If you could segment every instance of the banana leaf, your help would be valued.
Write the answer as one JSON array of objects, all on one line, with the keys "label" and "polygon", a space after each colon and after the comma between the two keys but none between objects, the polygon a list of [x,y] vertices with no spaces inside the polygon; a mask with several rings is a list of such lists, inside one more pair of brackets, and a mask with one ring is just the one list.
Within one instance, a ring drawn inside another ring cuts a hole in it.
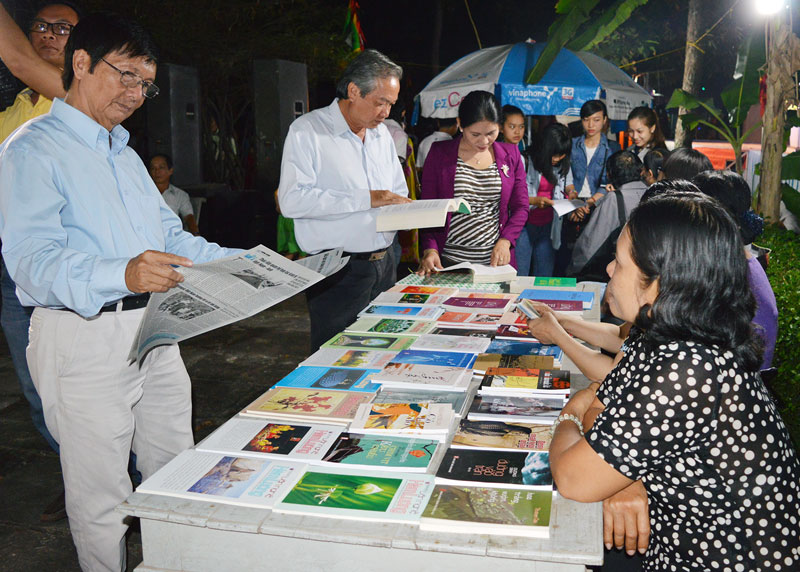
[{"label": "banana leaf", "polygon": [[789,185],[784,183],[781,189],[781,198],[787,209],[799,219],[800,219],[800,193]]},{"label": "banana leaf", "polygon": [[617,0],[614,5],[604,10],[600,16],[583,32],[576,38],[567,44],[566,47],[571,50],[578,51],[589,50],[601,42],[627,20],[635,9],[646,4],[649,0]]},{"label": "banana leaf", "polygon": [[796,151],[783,157],[781,167],[781,180],[787,180],[791,179],[800,180],[800,151]]},{"label": "banana leaf", "polygon": [[729,126],[735,129],[743,125],[751,106],[759,102],[759,85],[760,69],[765,63],[765,50],[763,37],[757,34],[751,36],[744,41],[739,51],[734,76],[734,81],[723,89],[721,96],[722,102],[727,112],[727,119]]}]

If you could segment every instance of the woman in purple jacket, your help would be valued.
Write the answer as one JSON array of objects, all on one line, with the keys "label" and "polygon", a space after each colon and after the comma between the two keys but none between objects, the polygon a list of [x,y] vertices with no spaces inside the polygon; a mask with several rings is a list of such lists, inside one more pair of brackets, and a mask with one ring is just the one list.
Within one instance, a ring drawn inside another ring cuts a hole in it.
[{"label": "woman in purple jacket", "polygon": [[421,243],[423,254],[418,273],[426,275],[443,267],[465,261],[495,266],[515,263],[513,248],[528,218],[528,198],[524,164],[516,145],[496,142],[501,114],[500,107],[492,94],[484,91],[473,91],[464,98],[459,107],[458,123],[461,136],[453,140],[434,143],[427,158],[423,172],[421,199],[463,198],[470,204],[471,214],[448,214],[445,227],[421,230]]}]

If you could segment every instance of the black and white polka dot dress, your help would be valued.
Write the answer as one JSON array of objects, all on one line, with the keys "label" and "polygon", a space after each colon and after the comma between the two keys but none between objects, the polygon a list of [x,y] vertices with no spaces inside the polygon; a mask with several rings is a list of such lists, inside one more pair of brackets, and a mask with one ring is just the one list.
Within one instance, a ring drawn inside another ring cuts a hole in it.
[{"label": "black and white polka dot dress", "polygon": [[587,435],[588,442],[605,461],[632,480],[642,479],[650,502],[651,540],[645,559],[645,570],[800,571],[800,464],[787,431],[759,376],[740,369],[732,353],[690,342],[674,342],[660,346],[656,352],[647,352],[639,335],[629,338],[625,356],[604,381],[597,395],[606,406]]}]

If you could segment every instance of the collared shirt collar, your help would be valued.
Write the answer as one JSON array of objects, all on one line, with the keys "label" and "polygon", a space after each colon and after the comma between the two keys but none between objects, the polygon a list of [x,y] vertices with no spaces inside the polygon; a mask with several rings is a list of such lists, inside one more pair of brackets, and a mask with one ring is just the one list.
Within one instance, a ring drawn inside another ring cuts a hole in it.
[{"label": "collared shirt collar", "polygon": [[110,132],[98,123],[76,108],[58,98],[53,101],[51,113],[68,126],[91,148],[95,148],[99,145],[103,148],[108,148],[110,135],[111,145],[110,149],[112,154],[118,154],[126,148],[129,137],[128,131],[120,125],[116,125]]},{"label": "collared shirt collar", "polygon": [[[343,114],[339,105],[339,98],[335,98],[328,108],[333,125],[333,133],[338,136],[343,135],[349,132],[355,134],[351,129],[343,115]],[[380,137],[381,133],[379,129],[375,128],[367,128],[365,137]]]}]

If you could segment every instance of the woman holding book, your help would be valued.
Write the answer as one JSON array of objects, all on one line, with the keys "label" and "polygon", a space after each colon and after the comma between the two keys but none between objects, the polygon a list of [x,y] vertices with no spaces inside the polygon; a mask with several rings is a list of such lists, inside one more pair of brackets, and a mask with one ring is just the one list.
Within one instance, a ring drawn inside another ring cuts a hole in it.
[{"label": "woman holding book", "polygon": [[465,96],[459,107],[458,125],[462,135],[453,140],[434,143],[427,157],[423,173],[421,199],[463,198],[470,204],[472,213],[468,214],[449,213],[444,228],[421,229],[421,245],[423,252],[418,274],[427,275],[443,267],[462,262],[468,262],[496,266],[510,264],[515,265],[514,246],[528,216],[528,196],[523,159],[515,144],[496,142],[500,129],[501,110],[493,94],[483,91],[474,91]]},{"label": "woman holding book", "polygon": [[[718,202],[699,194],[681,193],[656,196],[635,209],[617,244],[616,260],[609,264],[608,304],[615,316],[634,325],[622,348],[622,358],[599,387],[597,383],[573,396],[554,425],[549,462],[561,496],[591,503],[621,494],[645,492],[649,502],[650,541],[647,522],[605,522],[605,541],[643,552],[645,570],[797,570],[800,565],[800,538],[797,533],[797,516],[800,512],[800,463],[776,408],[758,374],[763,344],[750,324],[757,308],[748,283],[748,271],[736,224]],[[686,252],[691,253],[691,264],[686,263]]]}]

